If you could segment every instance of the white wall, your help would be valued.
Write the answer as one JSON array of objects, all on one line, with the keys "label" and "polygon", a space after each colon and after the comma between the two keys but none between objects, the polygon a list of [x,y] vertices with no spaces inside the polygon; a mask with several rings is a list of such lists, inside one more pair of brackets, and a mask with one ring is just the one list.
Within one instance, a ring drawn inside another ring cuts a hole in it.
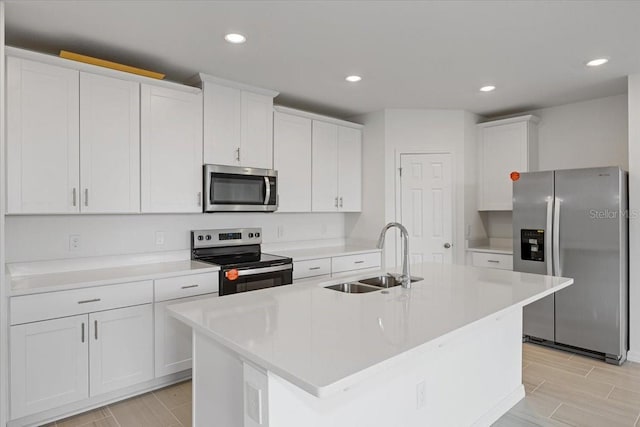
[{"label": "white wall", "polygon": [[[69,215],[47,216],[7,216],[6,242],[7,252],[7,262],[19,262],[97,256],[182,250],[190,248],[190,230],[197,229],[247,227],[263,227],[263,243],[291,242],[324,239],[339,239],[344,237],[344,213],[317,213],[301,214],[279,213],[249,213],[217,214],[146,215]],[[69,237],[72,233],[80,236],[80,250],[69,251]],[[158,231],[164,232],[164,245],[156,245],[155,236]]]},{"label": "white wall", "polygon": [[[627,94],[613,96],[531,111],[523,114],[534,114],[540,118],[539,129],[539,170],[565,169],[604,166],[619,166],[626,170],[629,164],[628,141],[628,109]],[[491,212],[486,217],[488,235],[492,237],[508,238],[512,237],[510,214]]]},{"label": "white wall", "polygon": [[629,163],[629,208],[631,213],[629,227],[629,306],[630,312],[629,316],[630,350],[628,357],[632,361],[640,362],[640,223],[640,219],[634,214],[640,211],[640,74],[629,76],[628,83],[628,133],[629,143],[628,147]]}]

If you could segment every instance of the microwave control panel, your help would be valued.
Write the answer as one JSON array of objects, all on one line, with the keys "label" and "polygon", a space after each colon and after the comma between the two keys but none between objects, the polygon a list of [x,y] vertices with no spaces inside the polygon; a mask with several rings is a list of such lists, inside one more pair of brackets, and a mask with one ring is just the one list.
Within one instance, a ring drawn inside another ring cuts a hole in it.
[{"label": "microwave control panel", "polygon": [[537,229],[521,229],[521,260],[544,262],[545,258],[544,237],[545,230]]}]

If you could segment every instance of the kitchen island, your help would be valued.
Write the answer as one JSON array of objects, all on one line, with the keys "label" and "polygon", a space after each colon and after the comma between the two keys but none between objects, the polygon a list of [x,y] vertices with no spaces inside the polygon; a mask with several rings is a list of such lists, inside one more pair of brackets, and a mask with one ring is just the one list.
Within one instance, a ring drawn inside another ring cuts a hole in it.
[{"label": "kitchen island", "polygon": [[412,284],[411,290],[398,287],[361,294],[348,294],[324,288],[329,285],[370,277],[372,273],[340,279],[326,279],[169,306],[170,313],[193,328],[194,355],[193,378],[194,426],[269,426],[273,427],[314,426],[452,426],[489,425],[507,411],[524,396],[521,375],[522,307],[574,283],[572,279],[462,266],[425,263],[412,265],[412,274],[424,279]]}]

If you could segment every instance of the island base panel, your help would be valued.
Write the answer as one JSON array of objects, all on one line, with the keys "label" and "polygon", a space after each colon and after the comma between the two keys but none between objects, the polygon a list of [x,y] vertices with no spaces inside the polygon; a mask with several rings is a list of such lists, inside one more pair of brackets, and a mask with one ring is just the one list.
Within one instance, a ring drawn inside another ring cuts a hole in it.
[{"label": "island base panel", "polygon": [[357,374],[361,379],[333,393],[319,389],[320,397],[314,396],[276,374],[252,365],[205,336],[197,333],[194,346],[194,427],[217,425],[236,427],[270,426],[275,427],[385,427],[396,425],[405,427],[444,426],[489,426],[524,397],[521,369],[522,351],[522,309],[518,307],[508,311],[490,316],[385,362],[385,366],[373,366],[369,375]]}]

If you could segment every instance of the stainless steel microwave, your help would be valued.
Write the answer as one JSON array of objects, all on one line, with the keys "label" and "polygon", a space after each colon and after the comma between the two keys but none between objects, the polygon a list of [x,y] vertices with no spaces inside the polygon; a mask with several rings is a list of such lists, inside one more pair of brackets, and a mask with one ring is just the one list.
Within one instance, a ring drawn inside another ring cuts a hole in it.
[{"label": "stainless steel microwave", "polygon": [[205,212],[235,211],[240,212],[272,212],[277,210],[277,170],[208,164],[204,166],[204,190],[205,198],[204,208]]}]

